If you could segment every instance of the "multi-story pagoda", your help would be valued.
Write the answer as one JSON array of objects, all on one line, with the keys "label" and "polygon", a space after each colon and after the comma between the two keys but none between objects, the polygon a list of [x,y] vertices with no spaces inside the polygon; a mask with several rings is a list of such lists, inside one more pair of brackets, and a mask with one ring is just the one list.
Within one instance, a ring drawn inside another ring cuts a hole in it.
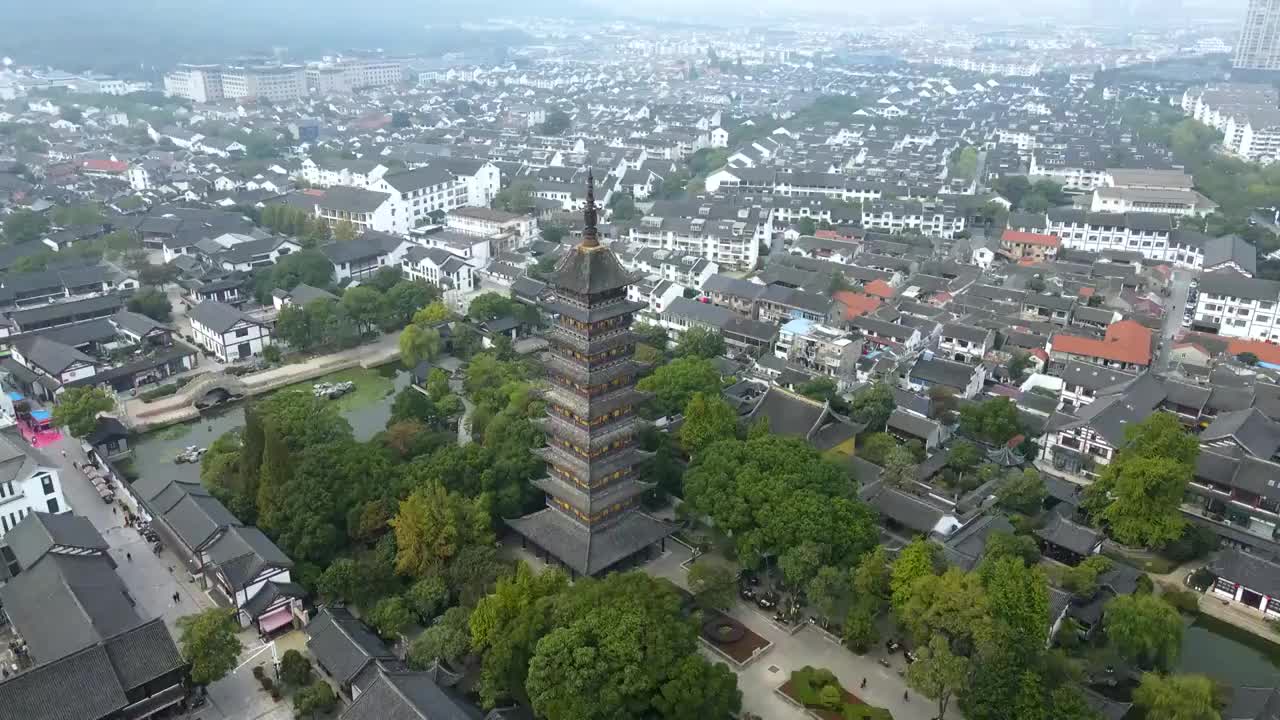
[{"label": "multi-story pagoda", "polygon": [[543,394],[547,404],[547,417],[539,422],[547,435],[548,445],[533,451],[548,463],[549,475],[534,483],[546,493],[547,509],[507,522],[514,530],[579,575],[599,575],[663,541],[675,528],[638,510],[642,495],[652,485],[639,481],[636,466],[649,456],[638,447],[638,434],[644,421],[635,413],[646,394],[634,389],[640,367],[634,360],[633,314],[644,305],[627,299],[627,288],[633,279],[622,267],[611,250],[599,244],[592,181],[589,173],[582,242],[559,263],[551,284],[555,296],[544,307],[558,318],[549,334],[550,357],[546,362],[548,387]]}]

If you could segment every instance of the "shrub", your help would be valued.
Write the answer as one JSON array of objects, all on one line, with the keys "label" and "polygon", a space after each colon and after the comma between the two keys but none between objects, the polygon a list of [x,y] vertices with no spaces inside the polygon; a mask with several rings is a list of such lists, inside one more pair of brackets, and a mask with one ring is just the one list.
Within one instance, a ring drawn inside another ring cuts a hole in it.
[{"label": "shrub", "polygon": [[819,703],[824,707],[831,710],[836,710],[840,708],[844,701],[842,689],[837,685],[826,685],[818,692]]},{"label": "shrub", "polygon": [[1135,584],[1135,594],[1151,594],[1154,590],[1154,583],[1148,574],[1142,574],[1137,577]]},{"label": "shrub", "polygon": [[282,354],[278,346],[272,345],[263,348],[262,357],[269,363],[275,364],[280,362]]},{"label": "shrub", "polygon": [[1199,594],[1192,591],[1171,590],[1161,595],[1162,599],[1180,611],[1190,613],[1198,612],[1199,608],[1198,602],[1199,598]]},{"label": "shrub", "polygon": [[269,692],[273,690],[274,686],[273,680],[269,677],[264,677],[259,678],[259,680],[261,685],[264,690]]},{"label": "shrub", "polygon": [[290,649],[283,654],[280,664],[280,674],[282,681],[291,686],[298,687],[309,685],[311,681],[311,664],[297,649]]}]

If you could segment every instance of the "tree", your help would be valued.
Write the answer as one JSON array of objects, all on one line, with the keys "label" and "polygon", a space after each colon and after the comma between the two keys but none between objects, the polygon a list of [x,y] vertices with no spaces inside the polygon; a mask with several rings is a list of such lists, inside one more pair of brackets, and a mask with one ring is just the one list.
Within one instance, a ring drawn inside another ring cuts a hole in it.
[{"label": "tree", "polygon": [[1039,471],[1034,468],[1026,468],[1020,472],[1015,469],[1008,471],[1003,482],[997,490],[998,503],[1005,509],[1030,515],[1039,510],[1048,492]]},{"label": "tree", "polygon": [[735,596],[736,584],[734,573],[727,567],[718,563],[705,561],[700,563],[694,563],[688,572],[687,581],[689,589],[701,606],[705,608],[721,610],[729,608],[732,604]]},{"label": "tree", "polygon": [[852,418],[861,423],[865,423],[871,431],[883,431],[887,425],[889,418],[896,406],[896,402],[891,388],[886,383],[875,383],[861,389],[853,395],[850,405],[850,414]]},{"label": "tree", "polygon": [[1160,547],[1179,538],[1186,523],[1180,509],[1185,489],[1193,474],[1200,444],[1171,413],[1157,412],[1126,428],[1124,444],[1100,474],[1098,481],[1086,489],[1084,504],[1086,510],[1108,524],[1111,534],[1122,543],[1150,547]]},{"label": "tree", "polygon": [[349,315],[362,331],[368,330],[378,325],[379,320],[387,314],[386,301],[384,297],[385,292],[366,285],[360,285],[346,289],[342,296],[341,302]]},{"label": "tree", "polygon": [[1016,350],[1012,354],[1007,366],[1008,375],[1011,379],[1016,380],[1020,379],[1026,370],[1030,367],[1032,363],[1030,354],[1024,351]]},{"label": "tree", "polygon": [[417,325],[428,327],[453,319],[454,315],[442,301],[436,300],[424,306],[412,314],[412,322]]},{"label": "tree", "polygon": [[610,211],[610,220],[615,223],[622,223],[634,219],[639,213],[633,195],[629,192],[617,192],[610,197],[609,203],[608,207]]},{"label": "tree", "polygon": [[975,179],[978,160],[978,151],[972,145],[960,149],[949,157],[948,166],[948,176],[968,181]]},{"label": "tree", "polygon": [[851,581],[853,593],[859,600],[871,603],[875,613],[878,614],[887,608],[892,592],[891,585],[892,569],[885,546],[878,545],[860,559],[852,575]]},{"label": "tree", "polygon": [[1086,598],[1092,597],[1097,589],[1099,576],[1110,570],[1112,566],[1112,560],[1101,555],[1094,555],[1084,560],[1074,567],[1070,567],[1062,571],[1062,587],[1081,597]]},{"label": "tree", "polygon": [[910,664],[907,671],[907,683],[912,687],[938,703],[938,718],[945,717],[947,708],[954,694],[966,688],[970,672],[970,659],[952,653],[949,641],[944,636],[933,636],[927,646],[918,650],[916,661]]},{"label": "tree", "polygon": [[284,516],[287,511],[287,486],[294,472],[293,458],[288,444],[275,425],[269,422],[265,427],[262,460],[258,475],[257,486],[257,505],[259,522],[266,530],[279,531],[283,526]]},{"label": "tree", "polygon": [[695,455],[715,442],[734,438],[737,428],[737,414],[719,394],[711,395],[701,392],[696,392],[684,409],[684,421],[679,430],[680,443],[690,455]]},{"label": "tree", "polygon": [[906,489],[913,487],[917,481],[918,467],[912,454],[906,447],[899,445],[891,449],[884,458],[883,469],[881,477],[886,483],[895,487]]},{"label": "tree", "polygon": [[1109,600],[1104,607],[1104,627],[1108,643],[1113,647],[1127,660],[1145,668],[1168,670],[1175,666],[1180,650],[1184,626],[1177,610],[1158,596],[1148,595],[1121,595]]},{"label": "tree", "polygon": [[311,662],[296,649],[289,649],[281,656],[280,665],[280,678],[287,684],[294,687],[302,687],[310,684],[312,677]]},{"label": "tree", "polygon": [[556,224],[548,224],[540,226],[540,233],[543,240],[552,243],[560,243],[567,234],[567,230],[564,226]]},{"label": "tree", "polygon": [[710,360],[725,355],[725,343],[722,335],[709,329],[698,327],[693,327],[684,331],[679,340],[675,352],[678,358],[701,358]]},{"label": "tree", "polygon": [[413,622],[413,614],[409,606],[403,598],[399,596],[381,598],[367,616],[367,621],[385,640],[396,640]]},{"label": "tree", "polygon": [[41,239],[48,230],[50,221],[43,215],[29,210],[19,210],[10,214],[4,219],[2,227],[5,240],[11,245],[31,242]]},{"label": "tree", "polygon": [[405,366],[411,368],[416,367],[420,362],[432,360],[439,356],[442,349],[442,340],[439,332],[432,328],[424,328],[415,324],[411,324],[402,331],[399,340],[401,359]]},{"label": "tree", "polygon": [[320,288],[327,288],[333,281],[333,265],[323,253],[312,249],[305,249],[282,257],[271,269],[265,294],[257,299],[265,303],[270,301],[270,291],[274,289],[291,290],[301,283]]},{"label": "tree", "polygon": [[851,598],[851,575],[848,571],[832,566],[825,566],[820,568],[807,585],[807,597],[824,619],[838,619]]},{"label": "tree", "polygon": [[705,720],[709,718],[736,717],[741,709],[741,692],[737,689],[737,676],[723,663],[713,663],[696,654],[689,654],[683,658],[653,699],[653,706],[663,720]]},{"label": "tree", "polygon": [[807,579],[822,565],[847,566],[876,545],[874,511],[854,498],[853,485],[844,467],[825,459],[801,439],[762,433],[745,441],[727,440],[715,443],[699,454],[685,476],[685,500],[691,511],[710,518],[718,528],[734,538],[739,560],[746,567],[757,567],[764,555],[778,556],[796,568],[812,568],[799,573]]},{"label": "tree", "polygon": [[719,372],[710,361],[699,357],[690,356],[677,359],[658,367],[656,371],[638,383],[638,388],[647,392],[652,392],[655,396],[649,401],[656,416],[672,416],[684,410],[695,393],[718,389],[721,385]]},{"label": "tree", "polygon": [[408,653],[408,662],[413,669],[425,670],[438,660],[453,665],[471,651],[471,636],[469,626],[469,611],[461,607],[448,608],[440,620],[429,627],[411,643]]},{"label": "tree", "polygon": [[1021,432],[1021,426],[1016,407],[1010,399],[1001,397],[966,405],[960,412],[960,432],[993,445],[1003,445]]},{"label": "tree", "polygon": [[1155,673],[1145,673],[1140,684],[1134,692],[1133,698],[1135,703],[1146,710],[1147,717],[1163,720],[1219,720],[1220,716],[1215,700],[1213,683],[1209,678],[1199,675],[1178,675],[1162,676]]},{"label": "tree", "polygon": [[495,208],[509,212],[520,213],[525,213],[535,209],[534,196],[535,188],[532,183],[525,181],[514,182],[499,192],[492,203]]},{"label": "tree", "polygon": [[309,717],[313,718],[317,715],[325,715],[331,712],[337,705],[337,699],[331,687],[326,681],[318,679],[310,686],[299,690],[294,694],[293,701],[297,717]]},{"label": "tree", "polygon": [[1018,535],[1006,532],[997,531],[989,534],[983,559],[989,561],[1006,557],[1017,557],[1025,564],[1032,564],[1039,561],[1041,553],[1033,537],[1025,535]]},{"label": "tree", "polygon": [[172,305],[167,295],[158,288],[151,287],[140,290],[129,299],[127,306],[131,312],[139,313],[161,323],[168,323],[172,318]]},{"label": "tree", "polygon": [[67,389],[58,396],[58,402],[53,411],[52,420],[55,426],[66,427],[72,436],[82,438],[93,432],[96,427],[98,414],[110,411],[115,405],[114,399],[106,390],[93,386],[81,386]]},{"label": "tree", "polygon": [[906,606],[911,597],[916,582],[919,578],[936,575],[938,562],[936,545],[922,538],[917,538],[902,549],[892,565],[890,584],[892,606],[899,617],[903,616]]},{"label": "tree", "polygon": [[1243,364],[1249,366],[1256,366],[1260,359],[1254,353],[1248,352],[1244,352],[1237,355],[1236,359]]},{"label": "tree", "polygon": [[449,599],[449,589],[442,575],[431,575],[418,580],[409,589],[405,594],[405,598],[411,610],[415,613],[422,624],[426,625],[444,609]]},{"label": "tree", "polygon": [[958,473],[968,472],[975,468],[983,459],[977,446],[970,442],[961,440],[954,443],[950,449],[946,466]]},{"label": "tree", "polygon": [[185,616],[178,619],[179,643],[183,657],[191,665],[190,676],[195,685],[208,685],[224,677],[235,667],[242,649],[237,633],[239,628],[236,619],[236,610],[232,608],[213,608],[194,615]]},{"label": "tree", "polygon": [[354,240],[358,234],[356,227],[349,221],[345,220],[341,220],[333,226],[332,234],[334,241],[343,242]]},{"label": "tree", "polygon": [[893,436],[883,432],[877,432],[866,436],[858,449],[857,454],[867,461],[877,465],[883,466],[889,453],[900,446],[899,442]]},{"label": "tree", "polygon": [[481,655],[482,663],[479,693],[484,705],[490,708],[507,698],[527,698],[524,687],[530,659],[539,640],[550,629],[555,602],[568,586],[568,577],[554,568],[537,574],[521,562],[513,575],[499,579],[491,593],[479,600],[469,620],[473,649]]},{"label": "tree", "polygon": [[553,613],[554,627],[539,640],[528,666],[527,691],[534,713],[549,720],[603,720],[610,718],[637,720],[651,716],[655,697],[675,676],[687,657],[697,655],[696,622],[682,613],[680,596],[669,582],[637,572],[612,574],[601,580],[582,580],[567,592]]},{"label": "tree", "polygon": [[466,545],[492,543],[492,532],[489,526],[489,517],[483,498],[471,500],[446,490],[440,482],[434,480],[416,490],[400,503],[398,515],[390,522],[396,538],[396,570],[401,574],[421,578],[439,570]]},{"label": "tree", "polygon": [[815,220],[810,217],[802,217],[796,224],[797,231],[803,236],[813,236],[816,232],[817,229]]},{"label": "tree", "polygon": [[879,635],[876,625],[877,612],[873,605],[860,599],[854,603],[845,619],[843,641],[854,653],[861,654],[867,652],[878,640]]},{"label": "tree", "polygon": [[572,125],[572,121],[569,115],[562,110],[556,109],[546,113],[545,120],[539,125],[539,134],[555,136],[564,134]]}]

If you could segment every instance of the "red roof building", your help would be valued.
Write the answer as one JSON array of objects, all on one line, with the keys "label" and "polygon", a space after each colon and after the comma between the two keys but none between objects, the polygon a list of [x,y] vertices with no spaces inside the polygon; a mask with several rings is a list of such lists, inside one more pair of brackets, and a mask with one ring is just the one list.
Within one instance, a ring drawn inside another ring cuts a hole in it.
[{"label": "red roof building", "polygon": [[887,282],[878,279],[866,284],[864,288],[864,292],[869,295],[885,300],[892,298],[895,294],[894,289]]},{"label": "red roof building", "polygon": [[1228,354],[1234,357],[1244,353],[1252,353],[1260,362],[1280,365],[1280,345],[1276,345],[1263,341],[1238,339],[1230,342],[1227,348]]},{"label": "red roof building", "polygon": [[850,320],[875,311],[881,304],[881,300],[871,295],[844,290],[834,293],[833,298],[844,307],[843,320]]},{"label": "red roof building", "polygon": [[1056,256],[1060,243],[1060,239],[1052,235],[1011,230],[1005,230],[1001,237],[1001,252],[1012,260],[1019,261],[1029,258],[1037,262]]},{"label": "red roof building", "polygon": [[1055,333],[1051,341],[1051,359],[1055,362],[1065,362],[1071,359],[1122,369],[1140,369],[1150,366],[1152,331],[1132,319],[1110,324],[1103,339],[1089,338]]},{"label": "red roof building", "polygon": [[120,174],[128,171],[128,162],[102,159],[87,159],[82,162],[82,169],[87,172],[91,172],[113,174]]}]

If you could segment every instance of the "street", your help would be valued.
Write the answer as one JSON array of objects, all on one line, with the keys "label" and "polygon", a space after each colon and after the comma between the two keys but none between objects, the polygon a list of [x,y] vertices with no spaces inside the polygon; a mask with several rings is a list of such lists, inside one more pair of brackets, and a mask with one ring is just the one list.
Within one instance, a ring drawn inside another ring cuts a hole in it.
[{"label": "street", "polygon": [[[124,517],[117,505],[103,502],[89,481],[72,463],[86,461],[77,440],[65,435],[61,441],[41,449],[49,461],[60,468],[63,494],[74,513],[88,519],[109,544],[109,553],[118,565],[117,572],[137,603],[138,614],[147,619],[162,617],[177,643],[177,621],[180,617],[215,607],[214,601],[195,583],[188,581],[188,573],[179,558],[166,548],[157,556],[136,530],[124,526]],[[275,703],[260,688],[246,667],[240,672],[229,676],[209,687],[209,703],[188,715],[203,720],[285,720],[293,716],[288,702]],[[261,644],[255,631],[241,632],[241,643],[246,649],[242,660]],[[176,590],[180,599],[176,604],[172,598]]]},{"label": "street", "polygon": [[1177,267],[1173,272],[1170,285],[1171,289],[1170,295],[1167,300],[1160,338],[1161,344],[1156,366],[1160,369],[1166,369],[1173,344],[1173,340],[1182,330],[1182,323],[1191,281],[1195,272]]}]

